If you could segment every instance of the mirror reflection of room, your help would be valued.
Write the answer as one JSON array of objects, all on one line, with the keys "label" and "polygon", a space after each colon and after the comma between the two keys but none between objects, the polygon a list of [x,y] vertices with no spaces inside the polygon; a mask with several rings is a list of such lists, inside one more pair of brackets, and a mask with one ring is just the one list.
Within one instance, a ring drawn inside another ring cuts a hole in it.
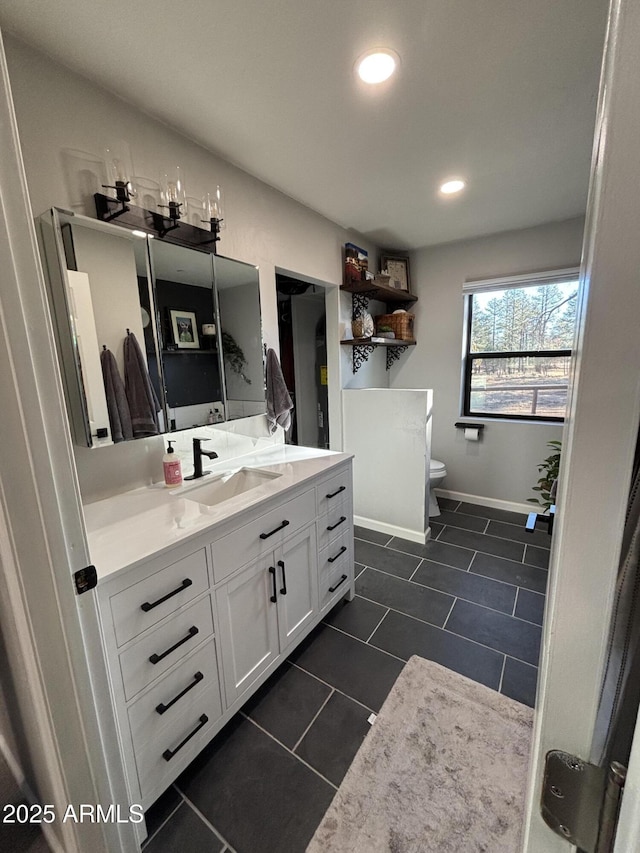
[{"label": "mirror reflection of room", "polygon": [[224,421],[225,415],[220,369],[212,259],[211,254],[152,239],[149,244],[159,330],[163,377],[168,413],[168,426],[171,430]]}]

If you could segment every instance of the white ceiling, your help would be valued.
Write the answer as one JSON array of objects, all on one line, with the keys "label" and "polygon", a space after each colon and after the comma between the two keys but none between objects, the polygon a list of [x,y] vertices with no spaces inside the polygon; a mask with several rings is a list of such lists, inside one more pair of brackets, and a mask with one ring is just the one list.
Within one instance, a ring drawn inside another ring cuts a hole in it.
[{"label": "white ceiling", "polygon": [[[564,219],[584,213],[607,4],[606,0],[238,0],[110,0],[102,3],[73,0],[1,0],[0,25],[264,181],[346,227],[353,228],[384,246],[411,248]],[[372,89],[357,81],[352,68],[359,54],[374,46],[392,47],[401,56],[401,71],[390,81]],[[437,185],[449,176],[464,176],[469,186],[462,196],[446,199],[438,197]]]}]

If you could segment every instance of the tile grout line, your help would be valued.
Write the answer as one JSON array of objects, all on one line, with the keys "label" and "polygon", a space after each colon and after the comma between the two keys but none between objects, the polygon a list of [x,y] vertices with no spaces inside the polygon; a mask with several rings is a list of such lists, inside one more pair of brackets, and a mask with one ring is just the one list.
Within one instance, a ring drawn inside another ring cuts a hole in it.
[{"label": "tile grout line", "polygon": [[499,684],[497,692],[501,694],[502,690],[504,675],[506,664],[506,655],[505,653],[503,660],[502,668],[501,673]]},{"label": "tile grout line", "polygon": [[365,642],[368,644],[375,633],[380,626],[383,621],[390,611],[390,608],[387,607],[386,611],[381,618],[374,629],[371,633],[368,638]]},{"label": "tile grout line", "polygon": [[413,579],[418,570],[419,570],[425,561],[424,558],[422,558],[411,575],[407,580],[409,581],[407,582],[413,582]]},{"label": "tile grout line", "polygon": [[[335,692],[356,703],[371,713],[379,713],[355,698],[325,681],[313,673],[305,669],[297,663],[291,661],[291,665],[313,678],[327,687],[334,690]],[[351,637],[353,635],[346,635]]]},{"label": "tile grout line", "polygon": [[[388,573],[374,567],[367,567],[370,571],[374,571],[389,577],[393,577],[399,580],[414,584],[422,589],[426,590],[450,597],[458,598],[469,603],[487,607],[487,608],[504,615],[511,615],[507,612],[487,605],[483,605],[473,599],[465,598],[465,596],[445,591],[429,585]],[[502,584],[516,590],[518,589],[518,584],[487,577],[479,574],[457,569],[447,566],[455,571],[468,572],[471,577],[476,577]],[[391,607],[387,603],[379,602],[369,598],[356,590],[356,596],[380,605],[384,607]],[[544,597],[545,593],[535,593]]]},{"label": "tile grout line", "polygon": [[[360,638],[350,634],[344,630],[335,626],[331,624],[327,624],[327,627],[332,629],[341,634],[357,641],[364,645],[382,652],[388,656],[396,660],[406,663],[405,659],[398,656],[381,648],[376,646],[370,645],[366,642]],[[403,615],[409,615],[403,613],[400,611],[396,611],[392,608],[388,609]],[[372,603],[379,604],[370,599],[364,599]],[[431,623],[423,623],[428,624],[434,627],[440,627],[434,625]],[[423,622],[424,621],[416,618],[416,622],[417,621]],[[382,606],[387,606],[385,605],[379,605]],[[365,596],[360,596],[363,598]]]},{"label": "tile grout line", "polygon": [[[418,617],[412,615],[385,604],[369,599],[362,595],[359,596],[365,600],[383,607],[387,607],[388,611],[396,613],[402,616],[408,616],[424,624],[426,624],[436,628],[441,628],[442,626]],[[365,645],[369,644],[369,640],[365,641],[360,638],[350,634],[348,632],[333,625],[327,627],[331,627],[343,634],[364,643]],[[386,653],[400,660],[404,660],[403,658],[399,658],[391,653],[387,652]],[[456,599],[455,596],[447,596],[454,598],[454,604]],[[388,614],[388,613],[383,616],[383,620]],[[384,651],[384,649],[380,649],[379,650]],[[374,635],[372,634],[369,639]]]},{"label": "tile grout line", "polygon": [[268,731],[265,729],[253,719],[251,717],[245,716],[246,720],[251,723],[276,743],[292,755],[294,758],[316,774],[320,778],[328,784],[337,792],[338,787],[315,768],[284,744]]},{"label": "tile grout line", "polygon": [[146,848],[150,843],[166,825],[169,821],[183,804],[184,800],[182,799],[182,795],[180,791],[176,788],[180,797],[181,797],[180,801],[161,824],[155,830],[152,835],[148,836],[144,843]]},{"label": "tile grout line", "polygon": [[518,599],[520,589],[519,585],[516,589],[516,593],[514,601],[513,610],[511,616],[514,617],[516,616],[516,612]]},{"label": "tile grout line", "polygon": [[185,802],[204,823],[219,840],[234,853],[235,853],[235,850],[222,834],[217,830],[205,816],[183,792],[180,792]]},{"label": "tile grout line", "polygon": [[452,613],[454,607],[458,599],[459,598],[455,597],[448,614],[443,624],[442,629],[443,630],[445,630],[446,625]]},{"label": "tile grout line", "polygon": [[333,688],[325,699],[316,713],[313,717],[311,721],[305,729],[302,734],[291,749],[294,754],[298,747],[329,701],[335,692],[335,688]]}]

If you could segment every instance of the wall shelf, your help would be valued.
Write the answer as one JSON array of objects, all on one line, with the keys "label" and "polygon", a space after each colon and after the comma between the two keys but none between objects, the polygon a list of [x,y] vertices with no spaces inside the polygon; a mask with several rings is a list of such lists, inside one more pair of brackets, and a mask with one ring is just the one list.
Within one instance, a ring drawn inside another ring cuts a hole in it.
[{"label": "wall shelf", "polygon": [[341,290],[366,297],[368,299],[375,299],[397,307],[405,307],[418,301],[418,297],[406,291],[399,290],[385,285],[377,284],[371,280],[364,280],[360,281],[353,281],[342,285]]},{"label": "wall shelf", "polygon": [[366,362],[377,347],[382,347],[386,348],[386,369],[389,370],[393,363],[406,351],[409,346],[415,346],[417,342],[414,340],[406,340],[382,338],[373,336],[375,337],[358,338],[343,340],[339,343],[344,346],[349,346],[353,347],[353,373],[355,374],[364,363]]}]

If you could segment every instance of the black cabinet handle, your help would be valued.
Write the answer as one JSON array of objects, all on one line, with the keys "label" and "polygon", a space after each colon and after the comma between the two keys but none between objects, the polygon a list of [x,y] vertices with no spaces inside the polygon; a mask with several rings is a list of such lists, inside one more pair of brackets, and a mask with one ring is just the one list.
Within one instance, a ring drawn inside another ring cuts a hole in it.
[{"label": "black cabinet handle", "polygon": [[199,719],[199,722],[195,729],[188,735],[184,739],[174,750],[167,749],[163,753],[163,757],[167,762],[171,760],[204,725],[208,722],[208,718],[206,714],[202,714]]},{"label": "black cabinet handle", "polygon": [[339,520],[333,525],[328,526],[327,529],[328,531],[332,531],[345,521],[347,520],[345,516],[341,516]]},{"label": "black cabinet handle", "polygon": [[342,546],[338,553],[333,557],[328,558],[328,563],[332,563],[338,559],[347,549],[347,547],[346,546]]},{"label": "black cabinet handle", "polygon": [[282,582],[283,586],[280,590],[281,594],[285,595],[287,594],[286,579],[285,568],[285,564],[283,560],[279,560],[277,564],[281,569],[282,573]]},{"label": "black cabinet handle", "polygon": [[185,695],[196,686],[199,682],[203,680],[204,676],[202,672],[199,671],[194,674],[194,680],[170,701],[166,704],[162,703],[156,706],[156,711],[160,716],[168,710]]},{"label": "black cabinet handle", "polygon": [[330,499],[336,496],[342,492],[346,490],[346,486],[343,485],[338,488],[335,492],[327,494],[325,498]]},{"label": "black cabinet handle", "polygon": [[149,658],[150,663],[155,665],[182,645],[194,636],[198,634],[200,630],[195,626],[191,626],[187,635],[161,654],[152,654]]},{"label": "black cabinet handle", "polygon": [[270,597],[270,601],[274,604],[277,600],[277,591],[276,576],[276,572],[275,567],[271,566],[268,570],[272,577],[273,591],[272,595]]},{"label": "black cabinet handle", "polygon": [[158,606],[187,588],[192,585],[192,580],[189,578],[185,578],[180,586],[166,595],[152,603],[146,602],[141,605],[141,610],[147,612]]},{"label": "black cabinet handle", "polygon": [[289,520],[284,520],[280,525],[273,530],[267,533],[261,533],[260,536],[261,539],[264,540],[270,537],[290,524]]},{"label": "black cabinet handle", "polygon": [[345,574],[343,574],[338,582],[338,583],[331,587],[329,587],[329,592],[333,592],[337,590],[342,583],[346,580],[348,576]]}]

